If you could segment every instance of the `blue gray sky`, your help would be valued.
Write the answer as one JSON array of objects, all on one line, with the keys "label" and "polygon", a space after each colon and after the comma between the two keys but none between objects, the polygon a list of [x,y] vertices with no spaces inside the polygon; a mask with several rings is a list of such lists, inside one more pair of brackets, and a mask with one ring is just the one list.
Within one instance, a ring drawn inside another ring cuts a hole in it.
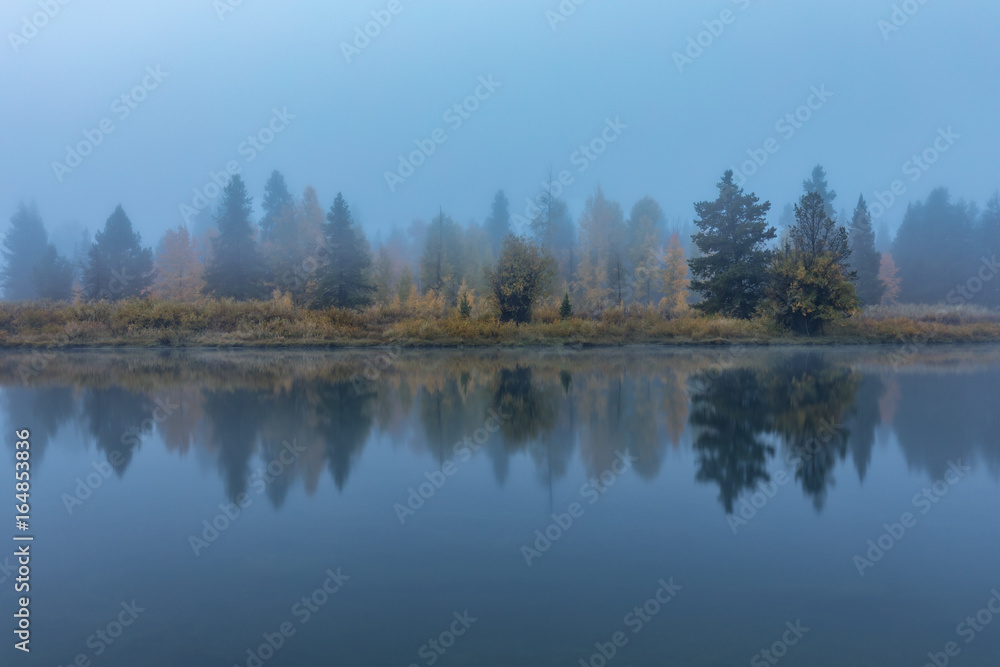
[{"label": "blue gray sky", "polygon": [[[992,0],[883,2],[878,0],[629,0],[398,0],[330,1],[200,0],[5,0],[0,7],[0,78],[4,85],[0,212],[4,226],[20,200],[35,200],[58,244],[72,243],[83,226],[95,231],[120,202],[149,245],[195,207],[214,193],[210,176],[238,166],[258,205],[270,170],[281,169],[295,194],[312,184],[326,208],[341,191],[369,233],[434,215],[440,205],[461,223],[486,217],[495,190],[504,188],[519,213],[549,173],[569,172],[563,194],[575,216],[597,183],[627,209],[645,194],[658,199],[671,222],[693,218],[692,201],[714,198],[716,182],[727,167],[747,175],[745,188],[774,203],[774,217],[801,194],[801,181],[821,162],[842,208],[852,208],[861,192],[873,203],[897,181],[898,195],[883,217],[894,228],[907,204],[943,184],[957,197],[983,202],[1000,186],[996,31],[1000,28],[1000,4]],[[435,150],[401,182],[387,183],[386,173],[409,174],[399,163],[430,140]],[[742,167],[752,154],[767,160],[754,170]],[[926,151],[933,164],[911,162]]]}]

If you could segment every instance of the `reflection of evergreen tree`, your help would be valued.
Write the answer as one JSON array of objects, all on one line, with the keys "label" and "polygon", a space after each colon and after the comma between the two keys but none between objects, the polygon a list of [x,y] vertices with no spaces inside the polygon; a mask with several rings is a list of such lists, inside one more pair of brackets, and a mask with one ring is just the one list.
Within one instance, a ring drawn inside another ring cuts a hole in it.
[{"label": "reflection of evergreen tree", "polygon": [[880,377],[876,375],[868,375],[863,378],[857,393],[856,405],[854,414],[847,423],[847,429],[850,434],[848,445],[860,481],[864,481],[872,457],[875,440],[875,432],[881,421],[879,402],[886,390],[885,386]]},{"label": "reflection of evergreen tree", "polygon": [[249,465],[257,444],[264,412],[261,408],[260,391],[237,389],[232,391],[211,391],[206,393],[204,411],[211,426],[211,438],[218,451],[219,465],[223,473],[228,498],[235,502],[239,495],[247,492],[251,470]]},{"label": "reflection of evergreen tree", "polygon": [[376,394],[371,390],[359,390],[349,380],[331,383],[324,383],[317,388],[319,423],[319,431],[325,440],[328,464],[338,490],[342,490],[350,473],[350,469],[359,456],[369,436],[372,425],[371,409],[370,404]]},{"label": "reflection of evergreen tree", "polygon": [[811,497],[816,508],[821,509],[824,504],[827,490],[834,482],[832,473],[836,463],[846,457],[848,437],[846,421],[852,412],[861,379],[860,375],[846,367],[830,365],[819,353],[795,354],[761,380],[767,385],[768,405],[773,415],[773,429],[783,438],[785,446],[795,457],[795,475],[807,496]]},{"label": "reflection of evergreen tree", "polygon": [[714,376],[706,373],[696,377],[696,390],[692,398],[691,424],[700,428],[694,446],[699,455],[699,481],[715,481],[720,487],[720,498],[727,512],[731,513],[735,499],[770,479],[766,469],[767,459],[775,453],[774,448],[761,442],[768,435],[780,438],[787,452],[785,460],[795,465],[794,475],[818,510],[823,506],[827,490],[834,482],[832,472],[837,462],[846,456],[848,437],[846,422],[854,405],[861,379],[860,375],[846,367],[831,365],[821,355],[806,353],[780,359],[771,367],[726,370]]},{"label": "reflection of evergreen tree", "polygon": [[690,423],[698,429],[694,444],[699,467],[696,480],[703,482],[714,482],[720,486],[720,499],[727,513],[732,513],[735,500],[743,493],[770,479],[765,466],[775,451],[773,447],[761,441],[759,436],[767,430],[768,407],[763,395],[759,372],[744,368],[724,371],[717,374],[703,373],[695,376]]},{"label": "reflection of evergreen tree", "polygon": [[[32,467],[37,467],[42,461],[50,440],[54,438],[62,425],[74,417],[76,410],[72,388],[64,387],[43,387],[28,389],[20,387],[11,387],[4,390],[4,399],[8,415],[8,424],[15,429],[27,427],[31,435],[31,457]],[[7,438],[13,452],[16,441],[14,438]]]},{"label": "reflection of evergreen tree", "polygon": [[1000,393],[1000,373],[995,365],[981,371],[961,374],[937,372],[919,373],[899,373],[895,376],[900,392],[898,406],[893,422],[900,446],[909,465],[926,471],[932,479],[941,479],[951,463],[961,460],[963,464],[970,465],[981,456],[994,471],[1000,470],[1000,416],[997,409],[997,397]]},{"label": "reflection of evergreen tree", "polygon": [[[94,436],[98,450],[104,452],[108,461],[119,476],[123,475],[136,451],[149,432],[143,430],[144,420],[152,420],[152,411],[155,406],[146,395],[137,393],[118,387],[90,389],[86,392],[83,401],[83,413],[89,422],[89,431]],[[147,428],[150,422],[145,422]]]}]

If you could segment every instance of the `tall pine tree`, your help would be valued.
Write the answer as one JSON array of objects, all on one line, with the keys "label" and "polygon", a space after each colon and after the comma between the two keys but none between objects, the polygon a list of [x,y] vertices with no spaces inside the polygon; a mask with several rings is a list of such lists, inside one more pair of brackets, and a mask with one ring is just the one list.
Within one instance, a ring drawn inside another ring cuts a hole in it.
[{"label": "tall pine tree", "polygon": [[206,293],[216,296],[244,300],[262,298],[266,294],[264,258],[256,242],[250,218],[252,210],[251,199],[239,174],[233,176],[226,188],[216,218],[219,234],[212,239],[213,253],[204,275]]},{"label": "tall pine tree", "polygon": [[817,165],[813,170],[810,179],[803,181],[803,188],[806,194],[814,193],[819,194],[824,203],[824,210],[827,217],[835,218],[834,207],[833,203],[837,197],[837,193],[828,187],[826,172],[821,165]]},{"label": "tall pine tree", "polygon": [[854,276],[847,266],[850,255],[847,229],[838,226],[826,213],[822,196],[815,191],[801,197],[800,204],[795,207],[796,223],[790,230],[790,243],[785,245],[777,255],[769,273],[768,298],[767,307],[779,322],[808,335],[823,327],[826,322],[842,318],[854,310],[859,304],[853,282]]},{"label": "tall pine tree", "polygon": [[355,225],[349,207],[339,192],[328,214],[323,230],[328,257],[328,261],[320,270],[316,300],[318,306],[324,308],[359,308],[370,304],[376,288],[371,280],[372,257],[368,241]]},{"label": "tall pine tree", "polygon": [[38,298],[55,301],[70,301],[73,296],[73,285],[75,274],[75,268],[70,260],[59,255],[54,245],[49,244],[46,252],[33,270],[32,279]]},{"label": "tall pine tree", "polygon": [[93,300],[105,299],[113,301],[144,295],[152,283],[154,275],[152,249],[142,246],[141,236],[135,228],[120,204],[108,219],[103,229],[95,234],[94,241],[88,253],[88,259],[83,278],[84,297]]},{"label": "tall pine tree", "polygon": [[873,228],[871,215],[863,196],[861,195],[852,217],[849,230],[850,266],[857,276],[856,281],[858,297],[863,305],[877,305],[881,303],[884,287],[879,277],[881,262],[881,254],[875,248],[875,233]]},{"label": "tall pine tree", "polygon": [[274,169],[265,186],[265,193],[262,204],[264,214],[260,221],[261,237],[262,243],[270,240],[272,231],[279,220],[288,215],[294,205],[294,201],[288,189],[283,175],[278,171]]},{"label": "tall pine tree", "polygon": [[489,216],[485,222],[485,229],[488,237],[492,258],[497,257],[505,238],[511,231],[511,219],[509,207],[509,200],[502,189],[496,193]]},{"label": "tall pine tree", "polygon": [[4,295],[7,300],[28,300],[38,298],[39,294],[33,279],[33,270],[42,260],[48,252],[48,236],[41,218],[34,204],[27,206],[21,202],[17,211],[11,218],[11,226],[6,233],[2,247],[4,265],[0,276],[4,289]]},{"label": "tall pine tree", "polygon": [[763,296],[766,283],[766,273],[772,254],[766,247],[766,243],[776,237],[776,229],[767,225],[766,216],[771,207],[769,202],[760,203],[755,193],[747,194],[734,183],[733,171],[727,170],[718,184],[719,196],[715,201],[705,201],[694,204],[699,217],[695,222],[700,231],[692,237],[703,256],[688,260],[694,279],[691,283],[691,289],[701,294],[702,299],[695,307],[705,313],[719,313],[730,317],[751,318]]}]

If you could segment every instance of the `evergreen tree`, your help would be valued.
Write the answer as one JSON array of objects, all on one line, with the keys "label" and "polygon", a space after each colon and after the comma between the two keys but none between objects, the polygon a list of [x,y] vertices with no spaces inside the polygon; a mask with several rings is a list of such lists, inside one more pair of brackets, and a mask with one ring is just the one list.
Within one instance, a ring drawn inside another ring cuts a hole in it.
[{"label": "evergreen tree", "polygon": [[573,316],[573,310],[568,291],[566,292],[560,306],[559,314],[561,319],[565,320]]},{"label": "evergreen tree", "polygon": [[[979,225],[979,245],[982,250],[984,259],[996,262],[996,258],[1000,253],[1000,192],[997,192],[988,202],[982,213]],[[1000,276],[995,276],[992,280],[985,284],[983,291],[983,300],[985,304],[995,307],[1000,306]]]},{"label": "evergreen tree", "polygon": [[2,248],[4,266],[1,274],[4,290],[4,295],[7,300],[19,301],[39,298],[38,290],[32,278],[34,267],[38,265],[48,252],[48,236],[40,216],[34,204],[27,206],[21,202],[17,211],[10,219],[11,225],[5,236]]},{"label": "evergreen tree", "polygon": [[872,219],[864,198],[861,196],[852,217],[849,232],[850,266],[857,275],[856,285],[859,299],[863,305],[877,305],[881,302],[884,291],[884,287],[879,277],[881,262],[881,254],[875,249],[875,235],[872,225]]},{"label": "evergreen tree", "polygon": [[[952,203],[947,189],[939,188],[930,193],[926,201],[910,204],[897,233],[892,253],[899,270],[901,285],[900,300],[907,303],[942,303],[957,286],[965,286],[980,264],[981,250],[977,243],[975,225],[977,214],[974,207],[963,202]],[[967,293],[970,298],[956,294],[965,303],[980,296]]]},{"label": "evergreen tree", "polygon": [[294,204],[293,199],[288,189],[283,175],[278,171],[274,169],[265,186],[265,193],[262,204],[264,214],[259,224],[261,231],[261,242],[270,240],[272,231],[280,219],[289,217]]},{"label": "evergreen tree", "polygon": [[810,179],[803,181],[803,187],[806,194],[814,193],[818,194],[822,198],[824,205],[824,210],[827,217],[835,218],[834,210],[834,202],[837,197],[837,193],[829,189],[826,178],[826,173],[821,165],[817,165],[813,170]]},{"label": "evergreen tree", "polygon": [[152,249],[142,247],[140,234],[135,229],[120,204],[108,219],[103,229],[96,234],[88,255],[88,263],[84,274],[83,285],[85,298],[93,300],[107,299],[113,301],[144,295],[152,283],[154,275]]},{"label": "evergreen tree", "polygon": [[46,252],[37,265],[33,268],[32,277],[33,284],[37,294],[37,298],[55,301],[70,301],[73,296],[73,285],[75,273],[72,261],[59,255],[54,245],[49,244]]},{"label": "evergreen tree", "polygon": [[768,299],[767,308],[773,317],[783,324],[808,335],[819,329],[827,322],[842,318],[857,308],[859,303],[847,263],[850,253],[847,230],[838,226],[826,213],[823,199],[817,191],[804,195],[796,207],[796,224],[790,231],[791,242],[777,254],[769,273]]},{"label": "evergreen tree", "polygon": [[216,218],[219,236],[212,238],[213,253],[205,271],[205,292],[217,297],[245,300],[262,298],[266,295],[264,257],[256,242],[251,221],[252,203],[243,180],[238,174],[233,176],[226,188]]},{"label": "evergreen tree", "polygon": [[503,190],[499,190],[496,194],[493,202],[491,212],[485,223],[485,227],[492,259],[498,255],[504,239],[511,231],[511,219],[508,199]]},{"label": "evergreen tree", "polygon": [[338,193],[330,210],[323,231],[328,260],[319,273],[316,302],[319,307],[328,308],[356,309],[370,304],[375,290],[369,275],[372,267],[372,259],[369,244],[361,230],[355,226],[350,210],[341,193]]},{"label": "evergreen tree", "polygon": [[695,222],[700,231],[692,237],[703,255],[687,261],[694,279],[690,287],[701,294],[703,300],[694,307],[706,313],[720,313],[730,317],[751,318],[763,296],[766,283],[766,272],[772,254],[764,245],[776,236],[776,229],[767,225],[766,216],[770,208],[770,202],[759,203],[756,194],[747,194],[734,183],[732,170],[727,170],[718,185],[719,197],[714,201],[706,201],[694,204],[699,217]]},{"label": "evergreen tree", "polygon": [[824,254],[830,254],[837,265],[846,266],[851,253],[847,230],[835,222],[826,212],[825,202],[819,193],[813,192],[803,196],[795,208],[796,224],[790,231],[790,240],[795,249],[811,257],[817,257]]}]

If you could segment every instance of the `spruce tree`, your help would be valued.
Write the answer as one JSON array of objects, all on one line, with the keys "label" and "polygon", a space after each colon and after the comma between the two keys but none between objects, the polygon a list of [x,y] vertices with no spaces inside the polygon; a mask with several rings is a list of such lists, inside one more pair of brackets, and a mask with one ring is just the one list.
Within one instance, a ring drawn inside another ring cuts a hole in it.
[{"label": "spruce tree", "polygon": [[568,291],[566,292],[560,306],[559,312],[560,318],[564,320],[573,317],[573,310]]},{"label": "spruce tree", "polygon": [[859,303],[853,282],[854,275],[847,266],[850,253],[847,230],[838,226],[826,213],[823,199],[818,192],[805,194],[795,208],[796,223],[790,230],[790,242],[777,253],[769,274],[767,309],[773,317],[783,324],[808,335],[822,328],[826,322],[842,318],[857,308]]},{"label": "spruce tree", "polygon": [[814,193],[819,194],[824,203],[824,210],[827,217],[835,218],[833,202],[837,199],[837,193],[828,187],[826,172],[821,165],[817,165],[813,170],[810,179],[803,181],[803,188],[806,194]]},{"label": "spruce tree", "polygon": [[875,233],[873,228],[871,215],[863,196],[860,196],[851,220],[849,232],[850,260],[851,269],[858,275],[856,281],[858,297],[863,305],[877,305],[881,302],[884,291],[884,286],[879,277],[881,262],[881,254],[875,249]]},{"label": "spruce tree", "polygon": [[107,299],[112,301],[141,296],[146,293],[153,281],[153,255],[151,247],[142,247],[141,236],[134,228],[123,207],[119,204],[106,222],[103,229],[95,234],[94,241],[89,250],[87,263],[83,278],[84,297],[93,300]]},{"label": "spruce tree", "polygon": [[75,269],[71,260],[59,255],[54,245],[49,244],[45,254],[34,268],[32,274],[32,279],[38,298],[55,301],[70,301],[73,296],[73,285],[75,274]]},{"label": "spruce tree", "polygon": [[259,224],[261,231],[261,242],[270,240],[272,232],[278,221],[290,214],[294,201],[288,189],[283,175],[278,171],[274,169],[265,186],[265,193],[262,204],[264,214]]},{"label": "spruce tree", "polygon": [[2,247],[4,262],[3,270],[0,274],[4,289],[4,297],[8,300],[28,300],[40,297],[32,277],[34,267],[40,263],[48,252],[48,236],[35,204],[28,206],[21,202],[17,211],[10,219],[11,225],[5,236]]},{"label": "spruce tree", "polygon": [[692,237],[703,256],[688,260],[694,279],[691,283],[691,289],[701,294],[702,299],[695,307],[705,313],[717,313],[732,317],[749,318],[753,315],[763,295],[766,283],[766,273],[772,254],[764,245],[776,237],[776,229],[767,225],[766,216],[770,208],[770,202],[760,203],[755,193],[747,194],[734,183],[733,171],[727,170],[718,184],[719,196],[715,201],[705,201],[694,204],[699,217],[695,222],[700,231]]},{"label": "spruce tree", "polygon": [[250,218],[252,210],[251,199],[240,176],[234,175],[225,190],[216,219],[219,234],[212,239],[213,253],[204,275],[206,293],[219,297],[243,300],[262,298],[266,294],[264,258],[256,242]]},{"label": "spruce tree", "polygon": [[509,200],[502,189],[496,193],[489,216],[485,222],[485,229],[487,234],[492,257],[495,258],[498,254],[504,239],[511,231],[511,219],[509,207]]},{"label": "spruce tree", "polygon": [[317,306],[324,308],[360,308],[371,303],[375,288],[371,280],[372,257],[368,242],[361,231],[355,226],[349,207],[339,192],[322,228],[329,260],[320,270],[316,301]]}]

